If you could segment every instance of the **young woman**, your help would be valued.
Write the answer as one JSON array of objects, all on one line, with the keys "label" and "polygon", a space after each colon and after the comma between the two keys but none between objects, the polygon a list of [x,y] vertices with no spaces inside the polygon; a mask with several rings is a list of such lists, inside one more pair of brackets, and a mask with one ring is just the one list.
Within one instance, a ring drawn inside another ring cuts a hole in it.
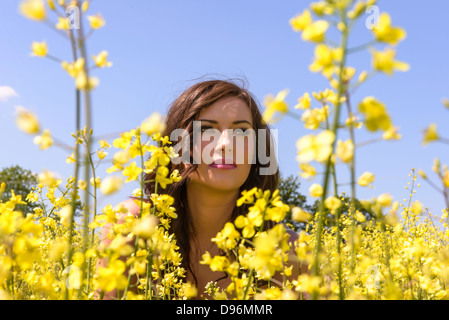
[{"label": "young woman", "polygon": [[[279,171],[277,166],[271,175],[262,172],[274,163],[261,164],[257,155],[260,151],[257,143],[251,143],[251,139],[244,139],[245,145],[238,147],[229,132],[241,129],[243,133],[248,129],[253,129],[256,136],[255,142],[264,137],[265,145],[264,155],[271,151],[270,129],[263,121],[257,104],[249,91],[231,81],[211,80],[195,84],[182,93],[173,103],[169,109],[166,118],[166,126],[162,136],[170,136],[175,129],[184,129],[190,134],[190,154],[183,159],[190,159],[185,163],[171,164],[171,170],[178,169],[182,177],[180,181],[170,185],[164,190],[159,187],[158,192],[166,193],[176,199],[174,204],[178,218],[173,219],[171,228],[176,237],[187,274],[186,280],[196,285],[200,297],[206,284],[215,280],[220,288],[226,288],[231,280],[226,274],[211,271],[209,266],[199,263],[207,250],[212,256],[220,254],[219,250],[211,240],[223,227],[227,221],[233,222],[237,216],[246,214],[249,206],[236,206],[236,200],[240,197],[243,190],[249,190],[255,187],[273,192],[278,186]],[[200,122],[202,134],[208,129],[216,129],[220,137],[211,150],[209,141],[193,142],[194,120]],[[131,199],[122,203],[134,214],[138,214],[140,208]],[[154,192],[154,184],[148,183],[145,187],[145,194],[148,195]],[[296,233],[289,231],[291,243],[298,238]],[[148,174],[145,178],[146,182],[154,178],[154,174]],[[212,161],[202,161],[209,156]],[[204,155],[199,160],[197,155],[197,154]],[[270,159],[277,161],[271,154]],[[245,159],[239,162],[235,159]]]}]

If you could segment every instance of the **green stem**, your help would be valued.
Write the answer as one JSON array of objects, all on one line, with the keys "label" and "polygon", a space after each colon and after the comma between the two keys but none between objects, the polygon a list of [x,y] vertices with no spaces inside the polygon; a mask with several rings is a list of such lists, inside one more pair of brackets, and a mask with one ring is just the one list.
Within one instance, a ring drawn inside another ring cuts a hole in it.
[{"label": "green stem", "polygon": [[[90,163],[93,177],[93,197],[94,201],[93,214],[93,218],[91,219],[95,220],[97,213],[97,186],[95,170],[93,160],[90,153],[88,153],[89,163]],[[91,274],[92,270],[91,269],[91,264],[92,258],[90,257],[88,258],[87,275],[87,286],[86,290],[87,294],[89,293]],[[93,228],[91,232],[91,237],[90,244],[93,245],[95,237],[95,228]],[[86,181],[87,185],[90,181]]]},{"label": "green stem", "polygon": [[[318,213],[314,258],[312,266],[312,275],[318,275],[319,271],[319,259],[321,248],[321,240],[323,227],[324,203],[328,188],[329,178],[331,171],[332,158],[330,155],[326,165],[323,186],[323,195],[322,195]],[[342,48],[343,52],[339,67],[338,86],[337,97],[334,120],[332,130],[335,135],[335,139],[332,146],[332,151],[334,150],[337,138],[337,132],[341,107],[341,98],[343,95],[344,90],[343,73],[346,61],[347,52],[348,32],[346,20],[346,16],[343,11],[341,15],[345,26],[342,37]],[[316,294],[314,294],[312,298],[317,299]]]},{"label": "green stem", "polygon": [[[75,149],[74,154],[76,161],[75,160],[74,177],[74,189],[72,193],[71,200],[71,213],[69,229],[68,240],[68,249],[67,266],[71,265],[73,254],[73,249],[72,242],[73,244],[74,221],[74,214],[76,207],[76,201],[78,197],[78,189],[76,185],[78,180],[79,172],[79,161],[78,161],[80,153],[79,144],[75,142]],[[75,93],[76,123],[75,123],[77,135],[79,134],[80,128],[80,117],[81,111],[80,94],[80,90],[76,89]],[[76,44],[73,33],[70,29],[69,36],[71,43],[73,58],[75,62],[77,59],[77,51]],[[67,283],[69,275],[67,273],[66,278],[66,286],[64,296],[64,300],[69,300],[69,288],[67,287]]]},{"label": "green stem", "polygon": [[[356,224],[355,215],[356,202],[355,204],[356,194],[356,183],[355,160],[355,148],[356,144],[355,139],[354,126],[350,124],[349,131],[350,135],[350,139],[354,148],[353,155],[350,164],[350,173],[351,195],[351,202],[349,212],[349,216],[351,220],[351,271],[353,274],[355,267],[355,256],[356,258],[355,249],[355,228]],[[347,90],[345,93],[347,110],[348,110],[348,115],[352,115],[352,110],[350,100],[350,96]]]},{"label": "green stem", "polygon": [[[92,132],[91,109],[91,100],[89,88],[84,88],[85,119],[86,135],[85,139],[86,143],[86,149],[85,161],[89,163],[89,158],[91,151],[91,138]],[[88,226],[90,214],[89,205],[89,182],[87,184],[84,196],[83,227],[83,244],[82,248],[84,256],[89,246]],[[88,57],[84,40],[82,22],[81,11],[80,13],[78,36],[78,43],[81,57],[87,62]],[[90,180],[90,166],[86,165],[84,172],[84,178],[87,183]],[[86,261],[83,262],[82,269],[82,287],[83,289],[86,272]],[[84,72],[88,83],[89,81],[89,72],[86,64],[84,64]]]}]

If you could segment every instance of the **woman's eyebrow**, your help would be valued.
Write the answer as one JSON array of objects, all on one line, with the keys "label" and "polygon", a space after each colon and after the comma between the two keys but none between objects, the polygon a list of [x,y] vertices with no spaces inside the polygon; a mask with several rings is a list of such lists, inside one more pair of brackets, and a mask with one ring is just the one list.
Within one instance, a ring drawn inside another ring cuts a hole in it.
[{"label": "woman's eyebrow", "polygon": [[[251,127],[251,123],[249,121],[245,120],[235,120],[237,121],[233,121],[232,124],[236,124],[245,123],[249,124]],[[203,119],[199,119],[199,121],[205,121],[210,122],[216,124],[217,124],[219,123],[215,120]]]}]

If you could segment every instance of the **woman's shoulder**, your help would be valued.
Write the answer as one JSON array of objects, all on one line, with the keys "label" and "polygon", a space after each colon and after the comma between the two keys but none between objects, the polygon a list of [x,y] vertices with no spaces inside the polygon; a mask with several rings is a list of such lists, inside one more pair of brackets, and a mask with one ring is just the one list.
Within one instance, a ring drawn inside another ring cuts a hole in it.
[{"label": "woman's shoulder", "polygon": [[140,211],[140,206],[139,206],[137,201],[132,198],[129,198],[117,204],[114,208],[115,211],[120,211],[126,213],[130,213],[137,217],[139,215]]},{"label": "woman's shoulder", "polygon": [[289,236],[289,242],[293,242],[297,240],[299,238],[299,234],[290,228],[285,224],[283,222],[282,226],[283,225],[286,231],[286,232]]}]

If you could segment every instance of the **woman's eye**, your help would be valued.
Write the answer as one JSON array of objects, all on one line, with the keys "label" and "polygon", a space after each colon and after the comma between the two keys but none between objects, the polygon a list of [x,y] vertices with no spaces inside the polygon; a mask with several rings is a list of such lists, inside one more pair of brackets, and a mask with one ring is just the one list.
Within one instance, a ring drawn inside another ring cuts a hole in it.
[{"label": "woman's eye", "polygon": [[233,132],[237,135],[243,135],[245,136],[250,135],[251,131],[249,129],[245,128],[238,128]]},{"label": "woman's eye", "polygon": [[207,130],[210,129],[212,129],[212,127],[208,126],[203,126],[202,128],[201,126],[201,131],[202,133]]}]

